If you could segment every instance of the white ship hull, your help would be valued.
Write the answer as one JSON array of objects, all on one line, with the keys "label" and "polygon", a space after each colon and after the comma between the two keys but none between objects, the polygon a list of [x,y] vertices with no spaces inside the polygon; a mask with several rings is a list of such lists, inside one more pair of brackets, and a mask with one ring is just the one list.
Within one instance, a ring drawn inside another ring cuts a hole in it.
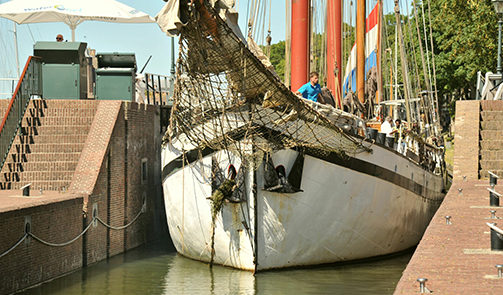
[{"label": "white ship hull", "polygon": [[[331,154],[323,156],[306,153],[302,173],[301,192],[287,194],[264,191],[264,164],[255,171],[247,169],[244,188],[246,201],[239,203],[225,203],[216,220],[214,263],[251,271],[339,262],[389,254],[410,248],[418,243],[444,196],[442,178],[422,168],[403,156],[382,146],[374,145],[372,154],[365,152],[344,159]],[[176,148],[176,142],[163,148],[163,183],[167,220],[171,237],[178,252],[186,257],[207,262],[211,259],[211,235],[212,231],[211,202],[208,198],[212,195],[211,176],[212,156],[217,159],[220,167],[224,172],[230,163],[239,169],[240,158],[225,151],[198,153],[198,157],[190,159]],[[294,150],[281,150],[271,155],[275,165],[283,164],[288,174],[299,153]]]}]

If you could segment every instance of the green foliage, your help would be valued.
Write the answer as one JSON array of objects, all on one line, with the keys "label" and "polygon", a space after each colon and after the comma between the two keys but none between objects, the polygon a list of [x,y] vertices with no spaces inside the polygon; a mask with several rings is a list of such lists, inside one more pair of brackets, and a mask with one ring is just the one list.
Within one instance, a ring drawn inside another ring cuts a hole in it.
[{"label": "green foliage", "polygon": [[279,42],[271,45],[271,49],[270,60],[280,78],[284,81],[285,65],[285,41],[281,41]]},{"label": "green foliage", "polygon": [[[424,90],[426,86],[424,78],[419,45],[421,40],[426,60],[430,60],[430,72],[432,72],[432,62],[433,58],[429,38],[430,31],[428,13],[428,3],[431,3],[433,47],[436,68],[437,88],[439,92],[439,98],[449,95],[463,96],[467,98],[473,98],[477,71],[487,72],[496,70],[497,49],[498,19],[490,0],[415,0],[417,7],[417,18],[420,34],[418,38],[416,26],[416,14],[412,11],[409,17],[401,15],[402,30],[413,88],[417,90]],[[390,66],[394,67],[396,18],[393,12],[384,16],[383,37],[383,49],[382,66],[384,85],[389,85],[391,76]],[[285,65],[285,41],[271,45],[271,61],[280,77],[284,79]],[[351,25],[344,23],[343,28],[344,35],[343,46],[343,67],[355,40],[354,29]],[[315,51],[313,57],[314,63],[318,62],[322,56],[321,52],[323,36],[319,34],[313,38],[315,42],[313,47]],[[400,58],[398,58],[398,81],[402,81]],[[426,29],[423,25],[423,9],[425,14]],[[424,41],[424,29],[428,35],[428,40]],[[430,54],[426,56],[426,45]]]},{"label": "green foliage", "polygon": [[436,0],[431,2],[432,24],[437,67],[437,79],[440,91],[447,93],[457,92],[467,94],[469,89],[475,86],[477,71],[495,71],[497,50],[497,18],[490,0]]}]

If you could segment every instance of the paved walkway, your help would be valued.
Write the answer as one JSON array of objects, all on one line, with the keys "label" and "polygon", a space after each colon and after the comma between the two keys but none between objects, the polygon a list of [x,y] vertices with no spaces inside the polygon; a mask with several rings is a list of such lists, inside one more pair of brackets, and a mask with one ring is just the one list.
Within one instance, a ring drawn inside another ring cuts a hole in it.
[{"label": "paved walkway", "polygon": [[56,191],[42,191],[42,193],[39,191],[31,191],[29,196],[22,196],[22,190],[0,190],[0,213],[3,213],[33,207],[45,205],[63,201],[71,199],[79,198],[77,194],[64,193]]},{"label": "paved walkway", "polygon": [[[436,294],[503,294],[503,278],[498,278],[495,264],[503,264],[503,251],[490,251],[490,230],[485,222],[495,222],[503,229],[503,208],[489,207],[488,180],[462,180],[453,184],[443,203],[433,218],[395,290],[395,294],[419,294],[419,284],[416,280],[420,278],[427,278],[426,287]],[[501,219],[494,220],[489,219],[491,215],[490,210],[496,210],[496,216]],[[503,192],[503,182],[494,188],[498,192]],[[445,216],[451,216],[451,225],[446,224]],[[460,194],[458,189],[463,189]]]}]

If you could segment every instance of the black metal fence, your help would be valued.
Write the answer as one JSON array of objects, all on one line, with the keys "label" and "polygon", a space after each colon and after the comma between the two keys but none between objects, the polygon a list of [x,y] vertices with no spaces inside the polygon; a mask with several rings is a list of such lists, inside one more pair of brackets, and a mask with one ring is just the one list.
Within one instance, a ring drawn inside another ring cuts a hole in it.
[{"label": "black metal fence", "polygon": [[144,82],[146,87],[147,88],[141,91],[145,91],[146,101],[147,104],[164,105],[172,105],[173,85],[173,78],[168,76],[160,75],[145,73],[145,77]]},{"label": "black metal fence", "polygon": [[30,56],[25,66],[14,93],[11,99],[0,126],[0,167],[2,167],[7,157],[13,141],[18,131],[25,112],[31,98],[38,97],[42,97],[42,63],[40,58],[36,57]]}]

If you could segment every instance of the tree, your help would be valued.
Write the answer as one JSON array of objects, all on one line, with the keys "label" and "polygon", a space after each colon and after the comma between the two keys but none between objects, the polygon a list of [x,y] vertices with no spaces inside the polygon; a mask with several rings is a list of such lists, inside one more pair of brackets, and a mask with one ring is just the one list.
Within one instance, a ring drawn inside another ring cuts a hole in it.
[{"label": "tree", "polygon": [[279,42],[271,45],[271,47],[270,60],[281,80],[284,81],[285,65],[285,41],[281,41]]},{"label": "tree", "polygon": [[431,0],[431,6],[432,22],[435,56],[437,72],[437,83],[440,94],[451,93],[457,93],[466,98],[474,97],[474,89],[478,71],[486,72],[495,70],[497,50],[497,18],[490,0]]}]

